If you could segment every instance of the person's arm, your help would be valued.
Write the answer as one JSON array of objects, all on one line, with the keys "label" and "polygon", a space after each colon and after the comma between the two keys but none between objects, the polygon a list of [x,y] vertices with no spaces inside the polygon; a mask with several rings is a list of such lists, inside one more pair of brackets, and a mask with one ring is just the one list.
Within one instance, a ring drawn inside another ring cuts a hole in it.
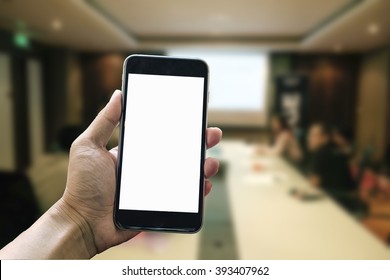
[{"label": "person's arm", "polygon": [[27,230],[20,235],[12,242],[3,248],[0,252],[0,259],[89,259],[97,253],[92,231],[82,217],[80,217],[61,200],[60,200],[54,205]]},{"label": "person's arm", "polygon": [[291,142],[289,150],[289,155],[291,158],[292,159],[297,162],[302,160],[304,155],[303,154],[302,149],[298,141],[295,137],[292,137],[290,141],[292,141]]},{"label": "person's arm", "polygon": [[308,179],[311,186],[316,187],[320,187],[321,185],[321,180],[320,176],[319,176],[315,174],[309,174]]},{"label": "person's arm", "polygon": [[[115,227],[113,219],[114,198],[115,194],[117,149],[107,150],[106,145],[119,121],[121,113],[121,91],[116,91],[108,103],[91,124],[73,143],[70,152],[66,189],[61,199],[57,202],[40,218],[33,225],[0,251],[0,259],[87,259],[111,247],[126,241],[138,234],[138,232],[127,230],[121,230]],[[205,162],[205,191],[206,195],[211,189],[212,185],[209,179],[218,172],[218,161],[209,157]],[[207,148],[215,145],[220,141],[222,134],[221,130],[217,128],[208,128],[206,135]],[[181,172],[177,167],[173,166],[172,171]]]},{"label": "person's arm", "polygon": [[280,155],[286,150],[289,140],[290,136],[288,132],[282,132],[276,139],[274,145],[270,146],[265,148],[265,154],[270,155]]},{"label": "person's arm", "polygon": [[324,160],[320,153],[316,152],[312,157],[309,163],[308,172],[308,180],[311,186],[319,188],[320,186],[321,188],[321,177],[322,171],[324,167],[323,164]]}]

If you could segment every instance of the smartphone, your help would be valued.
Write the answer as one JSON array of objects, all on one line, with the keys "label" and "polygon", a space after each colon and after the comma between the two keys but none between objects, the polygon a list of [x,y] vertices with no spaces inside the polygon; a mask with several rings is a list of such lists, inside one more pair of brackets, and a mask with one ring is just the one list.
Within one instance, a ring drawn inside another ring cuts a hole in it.
[{"label": "smartphone", "polygon": [[203,216],[205,142],[207,122],[208,87],[208,66],[203,60],[159,56],[131,55],[124,61],[122,81],[123,101],[118,150],[117,181],[114,216],[115,225],[122,229],[166,231],[190,233],[196,232],[201,228]]}]

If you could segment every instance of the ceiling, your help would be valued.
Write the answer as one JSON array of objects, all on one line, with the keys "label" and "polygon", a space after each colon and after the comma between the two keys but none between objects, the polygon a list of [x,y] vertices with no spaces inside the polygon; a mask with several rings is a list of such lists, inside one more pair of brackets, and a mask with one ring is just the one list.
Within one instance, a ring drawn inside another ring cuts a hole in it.
[{"label": "ceiling", "polygon": [[[93,9],[83,1],[75,0],[0,0],[0,27],[10,30],[23,32],[40,41],[82,49],[96,49],[100,50],[111,49],[121,49],[130,48],[135,46],[134,40]],[[62,26],[61,30],[56,30],[52,25],[55,20],[60,21]]]},{"label": "ceiling", "polygon": [[[335,49],[353,51],[368,51],[386,46],[390,46],[390,0],[372,0],[365,1],[344,15],[331,21],[321,29],[307,37],[301,42],[301,49],[327,50],[331,45]],[[377,32],[367,32],[377,26]]]},{"label": "ceiling", "polygon": [[164,0],[160,1],[152,0],[91,0],[90,3],[94,3],[120,22],[128,31],[137,36],[146,37],[247,37],[291,37],[300,36],[311,30],[314,26],[321,22],[347,4],[351,0],[329,0],[325,1],[311,0],[203,0],[190,1],[186,0]]},{"label": "ceiling", "polygon": [[[196,46],[202,47],[225,46],[251,48],[261,48],[277,50],[318,51],[367,51],[390,44],[390,17],[386,14],[390,9],[390,0],[214,0],[49,0],[0,0],[0,28],[25,33],[39,41],[85,50],[109,50],[160,49],[173,47]],[[371,35],[367,29],[376,29]]]}]

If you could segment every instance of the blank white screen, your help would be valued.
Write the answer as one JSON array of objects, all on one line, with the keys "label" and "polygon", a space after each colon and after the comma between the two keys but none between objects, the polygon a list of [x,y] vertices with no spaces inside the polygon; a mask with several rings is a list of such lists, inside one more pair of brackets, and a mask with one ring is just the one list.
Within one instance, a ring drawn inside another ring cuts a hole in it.
[{"label": "blank white screen", "polygon": [[210,77],[209,87],[210,91],[209,112],[209,122],[212,124],[222,125],[227,124],[244,125],[256,125],[260,126],[265,124],[266,111],[267,107],[267,89],[269,65],[267,53],[252,51],[211,51],[189,50],[170,50],[168,54],[174,56],[202,58],[209,65]]},{"label": "blank white screen", "polygon": [[201,147],[204,78],[157,75],[129,74],[126,107],[125,132],[123,139],[123,146],[122,169],[119,208],[130,210],[186,212],[198,213]]}]

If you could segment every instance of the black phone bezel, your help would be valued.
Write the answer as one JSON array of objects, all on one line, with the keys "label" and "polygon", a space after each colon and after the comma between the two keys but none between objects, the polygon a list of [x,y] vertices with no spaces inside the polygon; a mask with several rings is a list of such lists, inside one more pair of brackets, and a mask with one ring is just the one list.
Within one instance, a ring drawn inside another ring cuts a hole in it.
[{"label": "black phone bezel", "polygon": [[[206,144],[207,111],[208,97],[208,66],[204,61],[196,59],[179,58],[164,56],[136,55],[130,55],[124,62],[123,68],[122,85],[123,96],[122,99],[122,112],[120,126],[120,131],[118,148],[116,193],[115,198],[114,221],[117,227],[123,229],[141,230],[162,231],[193,233],[199,231],[202,225],[203,215],[204,185],[204,167]],[[160,75],[200,77],[204,78],[203,100],[202,123],[201,152],[199,186],[199,194],[198,213],[193,213],[154,211],[126,210],[119,209],[123,151],[122,143],[125,131],[126,113],[126,106],[128,77],[128,73]]]}]

